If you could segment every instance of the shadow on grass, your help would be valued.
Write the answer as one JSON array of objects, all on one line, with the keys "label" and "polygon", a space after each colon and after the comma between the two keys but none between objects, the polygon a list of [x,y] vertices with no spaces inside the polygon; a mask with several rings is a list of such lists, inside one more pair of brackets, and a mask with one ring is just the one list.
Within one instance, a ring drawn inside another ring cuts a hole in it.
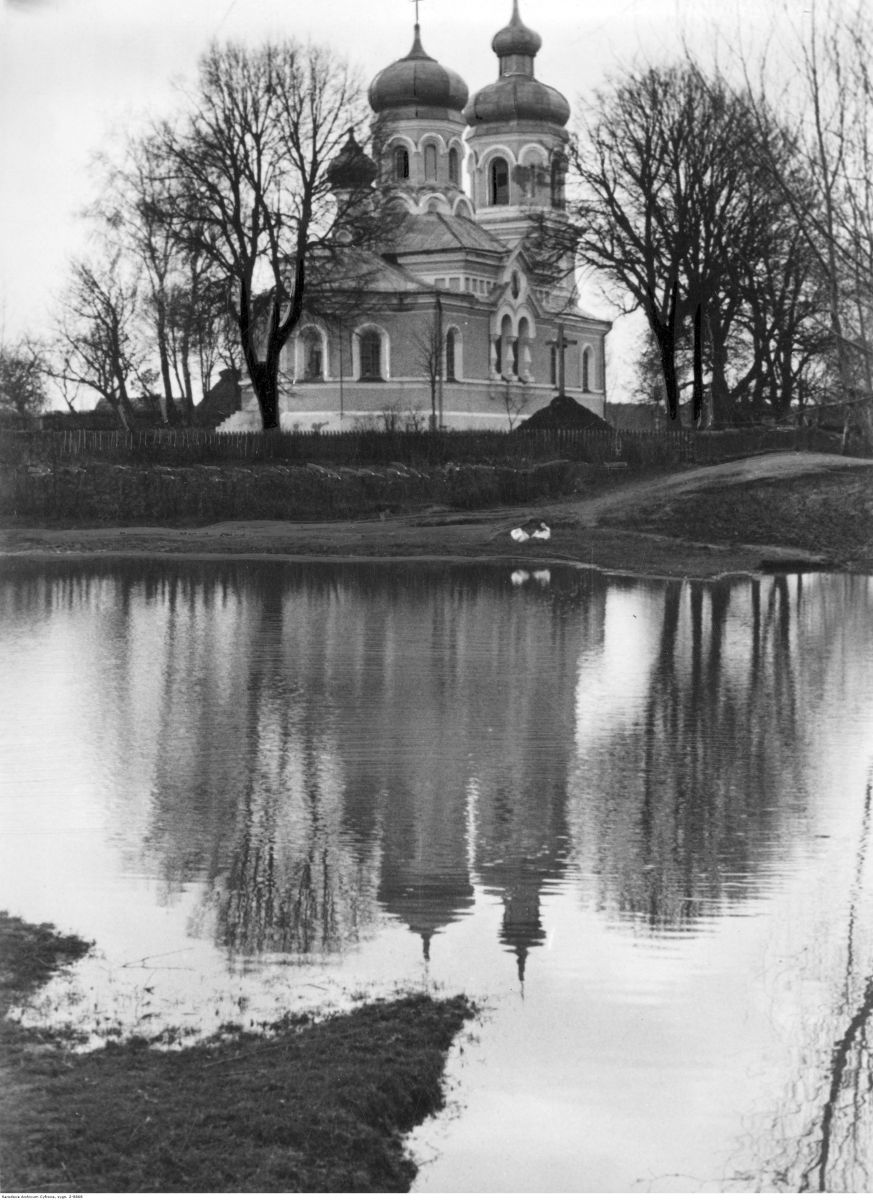
[{"label": "shadow on grass", "polygon": [[[269,1034],[242,1034],[167,1053],[135,1041],[80,1055],[48,1043],[4,1018],[0,1024],[4,1100],[0,1106],[0,1173],[4,1190],[111,1192],[355,1192],[408,1190],[416,1167],[403,1153],[402,1136],[443,1104],[442,1078],[447,1050],[473,1009],[463,996],[439,1001],[425,995],[412,995],[305,1026],[280,1021]],[[87,951],[87,944],[0,914],[3,1001],[6,1005],[46,980],[52,970]]]}]

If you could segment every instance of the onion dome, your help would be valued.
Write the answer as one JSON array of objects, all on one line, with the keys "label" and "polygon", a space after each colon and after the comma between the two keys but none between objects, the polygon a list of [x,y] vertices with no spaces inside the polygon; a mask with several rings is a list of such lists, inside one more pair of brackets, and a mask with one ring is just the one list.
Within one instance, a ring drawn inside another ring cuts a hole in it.
[{"label": "onion dome", "polygon": [[534,79],[534,58],[542,44],[540,36],[524,24],[519,15],[518,0],[514,0],[512,17],[508,25],[499,31],[492,40],[492,47],[500,62],[499,79],[479,90],[463,112],[468,126],[520,122],[532,122],[564,128],[570,117],[570,107],[564,96],[553,88]]},{"label": "onion dome", "polygon": [[516,122],[537,122],[562,127],[569,121],[570,107],[563,95],[555,89],[536,80],[514,76],[502,78],[479,91],[464,111],[465,120],[469,126]]},{"label": "onion dome", "polygon": [[521,20],[518,7],[518,0],[514,0],[512,17],[508,25],[499,31],[492,40],[492,50],[500,58],[512,55],[521,55],[533,57],[537,54],[542,44],[542,40],[539,34],[527,27]]},{"label": "onion dome", "polygon": [[340,152],[328,165],[326,172],[327,181],[333,190],[359,190],[369,187],[373,182],[377,174],[376,164],[366,153],[355,139],[354,132],[350,127],[347,140]]},{"label": "onion dome", "polygon": [[408,54],[382,70],[372,81],[368,92],[371,109],[377,113],[400,108],[438,108],[459,111],[466,105],[469,94],[467,86],[458,74],[444,67],[423,50],[420,37],[420,27],[416,22],[413,46]]}]

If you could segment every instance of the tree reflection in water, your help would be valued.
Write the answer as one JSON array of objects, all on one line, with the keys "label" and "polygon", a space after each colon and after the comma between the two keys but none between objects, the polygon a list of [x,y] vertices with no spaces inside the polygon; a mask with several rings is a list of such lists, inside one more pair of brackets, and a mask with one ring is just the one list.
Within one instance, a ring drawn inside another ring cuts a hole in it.
[{"label": "tree reflection in water", "polygon": [[843,1001],[835,1017],[845,1019],[845,1026],[833,1046],[829,1065],[822,1084],[823,1098],[816,1103],[819,1110],[800,1146],[812,1146],[812,1159],[801,1170],[797,1191],[856,1191],[868,1189],[870,1178],[868,1163],[873,1123],[873,1068],[871,1064],[868,1025],[873,1014],[873,972],[858,978],[855,940],[860,906],[864,899],[864,878],[868,857],[873,797],[873,769],[871,765],[866,784],[856,859],[856,867],[850,899]]},{"label": "tree reflection in water", "polygon": [[[610,725],[596,726],[580,745],[572,790],[574,842],[598,905],[655,931],[683,931],[718,913],[724,903],[742,900],[777,849],[801,788],[805,757],[798,750],[798,718],[790,597],[785,576],[768,581],[667,583],[650,601],[649,615],[655,649],[638,646],[627,653],[650,656]],[[589,694],[608,691],[612,658],[583,665],[577,703],[584,716]]]},{"label": "tree reflection in water", "polygon": [[[193,931],[213,939],[233,957],[277,953],[292,959],[341,954],[389,925],[414,955],[446,963],[453,933],[488,907],[508,977],[533,980],[549,933],[549,897],[560,892],[620,935],[698,938],[726,913],[748,910],[794,855],[811,853],[815,771],[832,769],[844,694],[856,695],[873,639],[869,581],[772,578],[711,583],[630,581],[568,570],[512,587],[508,571],[496,569],[126,563],[102,568],[13,568],[2,587],[6,626],[81,620],[90,640],[78,659],[88,695],[88,731],[113,779],[110,819],[114,835],[141,876],[161,878],[165,904],[186,892],[198,895]],[[826,999],[800,1017],[792,1094],[776,1098],[759,1121],[755,1179],[801,1191],[864,1185],[871,1129],[869,1021],[873,1007],[873,918],[870,913],[871,782],[868,778],[857,837],[855,877],[841,913],[845,938],[812,945],[808,960]]]},{"label": "tree reflection in water", "polygon": [[[430,954],[433,936],[470,909],[476,883],[502,901],[502,939],[523,973],[529,952],[544,940],[540,899],[574,864],[595,894],[594,905],[655,930],[690,930],[725,903],[742,900],[774,854],[802,789],[791,590],[785,576],[765,581],[649,584],[606,579],[591,572],[554,571],[549,585],[511,588],[505,571],[251,564],[127,565],[100,584],[86,572],[59,571],[51,597],[24,573],[12,591],[31,612],[37,586],[44,605],[98,605],[114,648],[102,706],[126,757],[153,755],[149,829],[139,851],[161,865],[169,895],[199,880],[204,896],[198,919],[234,954],[336,952],[372,927],[380,908],[408,925]],[[644,605],[649,622],[632,654],[640,661],[626,695],[612,673],[616,646],[628,637],[631,620],[606,618],[620,604]],[[807,659],[827,655],[827,609],[821,631],[803,644]],[[147,644],[157,690],[145,678]]]}]

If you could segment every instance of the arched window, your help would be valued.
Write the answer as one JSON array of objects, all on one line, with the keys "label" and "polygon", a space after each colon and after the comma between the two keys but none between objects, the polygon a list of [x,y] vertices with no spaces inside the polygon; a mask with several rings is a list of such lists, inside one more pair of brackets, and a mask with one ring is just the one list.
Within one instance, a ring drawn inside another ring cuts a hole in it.
[{"label": "arched window", "polygon": [[303,380],[308,381],[323,380],[324,376],[323,349],[322,339],[318,331],[310,328],[305,331],[302,338],[303,348]]},{"label": "arched window", "polygon": [[360,334],[360,381],[377,381],[381,379],[381,336],[378,330],[368,329]]},{"label": "arched window", "polygon": [[405,180],[409,178],[409,155],[407,149],[401,146],[397,146],[394,151],[394,176],[396,180]]},{"label": "arched window", "polygon": [[585,394],[590,391],[590,371],[591,351],[589,347],[585,347],[582,354],[582,390]]},{"label": "arched window", "polygon": [[492,161],[490,169],[490,178],[491,204],[495,206],[509,205],[509,168],[505,159],[498,157]]},{"label": "arched window", "polygon": [[425,146],[424,152],[425,179],[434,181],[437,177],[437,149],[434,144],[430,143]]},{"label": "arched window", "polygon": [[565,206],[565,163],[562,158],[557,157],[552,160],[551,169],[551,203],[553,208],[563,210]]},{"label": "arched window", "polygon": [[518,324],[517,355],[517,362],[516,375],[521,379],[529,381],[531,377],[531,326],[527,317],[521,317]]},{"label": "arched window", "polygon": [[515,372],[514,361],[517,353],[512,328],[512,322],[509,315],[504,315],[501,324],[501,332],[495,343],[495,365],[496,373],[505,378],[510,371]]},{"label": "arched window", "polygon": [[460,163],[458,151],[455,147],[449,149],[448,160],[448,172],[450,184],[460,185]]},{"label": "arched window", "polygon": [[449,329],[446,334],[445,355],[445,372],[446,380],[450,382],[456,381],[456,331],[453,329]]}]

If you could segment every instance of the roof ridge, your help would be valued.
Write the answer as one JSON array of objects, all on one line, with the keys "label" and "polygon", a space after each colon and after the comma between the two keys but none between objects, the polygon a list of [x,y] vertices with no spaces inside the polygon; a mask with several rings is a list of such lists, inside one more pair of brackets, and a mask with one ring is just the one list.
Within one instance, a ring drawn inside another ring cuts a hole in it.
[{"label": "roof ridge", "polygon": [[451,236],[457,244],[463,246],[463,243],[447,220],[447,214],[437,211],[436,214],[439,218],[443,226],[447,229]]}]

